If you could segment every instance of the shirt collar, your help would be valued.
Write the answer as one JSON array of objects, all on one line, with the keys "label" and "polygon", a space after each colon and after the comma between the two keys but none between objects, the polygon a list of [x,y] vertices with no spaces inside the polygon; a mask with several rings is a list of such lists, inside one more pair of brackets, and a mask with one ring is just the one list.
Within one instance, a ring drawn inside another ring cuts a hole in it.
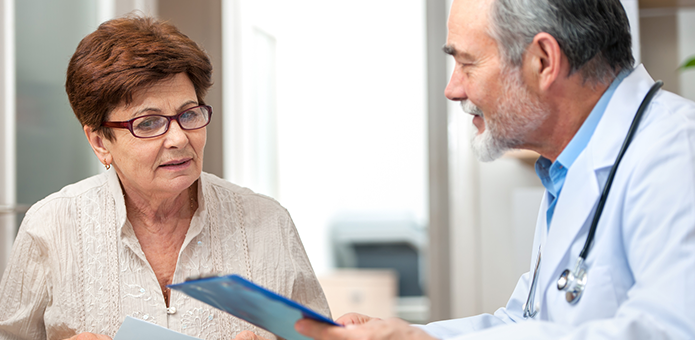
[{"label": "shirt collar", "polygon": [[594,107],[591,112],[575,135],[558,157],[556,161],[566,168],[571,167],[574,162],[588,144],[612,97],[615,91],[625,77],[626,78],[631,72],[631,70],[624,70],[619,73]]}]

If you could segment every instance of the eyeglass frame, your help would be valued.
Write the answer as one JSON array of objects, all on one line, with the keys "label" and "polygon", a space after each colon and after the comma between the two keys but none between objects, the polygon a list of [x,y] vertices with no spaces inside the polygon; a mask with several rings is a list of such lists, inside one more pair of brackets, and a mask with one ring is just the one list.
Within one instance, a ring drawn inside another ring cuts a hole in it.
[{"label": "eyeglass frame", "polygon": [[[125,128],[129,130],[134,137],[142,139],[147,139],[161,136],[167,133],[170,127],[172,120],[175,120],[181,129],[187,131],[191,131],[203,128],[209,125],[213,111],[212,105],[198,105],[184,110],[174,115],[170,116],[153,114],[140,116],[126,121],[108,121],[101,124],[102,127],[117,128]],[[162,117],[167,118],[167,122],[166,129],[160,134],[152,136],[142,137],[135,134],[133,130],[133,121],[146,117]],[[178,119],[185,113],[201,107],[205,109],[208,113],[207,123],[202,126],[190,129],[184,128]]]}]

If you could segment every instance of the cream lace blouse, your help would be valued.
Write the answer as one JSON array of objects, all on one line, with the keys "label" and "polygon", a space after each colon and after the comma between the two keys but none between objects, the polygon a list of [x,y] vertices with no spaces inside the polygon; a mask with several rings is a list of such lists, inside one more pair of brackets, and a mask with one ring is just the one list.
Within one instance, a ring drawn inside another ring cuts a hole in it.
[{"label": "cream lace blouse", "polygon": [[[0,283],[0,339],[63,339],[85,331],[113,336],[128,315],[203,339],[230,339],[243,330],[251,330],[264,337],[273,338],[271,334],[178,292],[171,292],[170,308],[166,307],[157,278],[148,263],[126,215],[124,199],[115,170],[111,170],[68,186],[35,204],[26,214],[13,247],[12,256]],[[272,199],[232,184],[210,174],[202,173],[198,188],[199,206],[193,218],[178,258],[173,282],[183,282],[187,276],[208,273],[238,273],[265,287],[298,301],[329,317],[328,306],[288,212]]]}]

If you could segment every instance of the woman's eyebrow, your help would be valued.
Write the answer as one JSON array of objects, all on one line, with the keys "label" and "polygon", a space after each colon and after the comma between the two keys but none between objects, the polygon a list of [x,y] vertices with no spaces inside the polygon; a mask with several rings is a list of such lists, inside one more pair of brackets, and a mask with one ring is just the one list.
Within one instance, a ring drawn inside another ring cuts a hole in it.
[{"label": "woman's eyebrow", "polygon": [[191,105],[192,104],[197,106],[198,104],[197,100],[189,100],[180,106],[177,110],[177,112],[179,112],[183,111],[186,107]]},{"label": "woman's eyebrow", "polygon": [[[152,107],[145,107],[135,112],[131,117],[136,117],[142,115],[143,113],[154,112],[161,112],[162,110],[158,108]],[[199,103],[195,100],[189,100],[178,107],[177,111],[176,109],[177,113],[183,111],[186,107],[192,105],[190,104],[196,105]]]}]

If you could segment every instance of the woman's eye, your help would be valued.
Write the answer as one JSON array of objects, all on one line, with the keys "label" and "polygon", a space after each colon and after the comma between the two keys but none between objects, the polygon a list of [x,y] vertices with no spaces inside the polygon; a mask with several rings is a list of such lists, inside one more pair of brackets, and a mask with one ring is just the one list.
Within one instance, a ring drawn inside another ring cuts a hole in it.
[{"label": "woman's eye", "polygon": [[185,112],[180,116],[179,121],[187,123],[196,123],[203,119],[203,114],[201,109],[197,107],[197,109],[190,110]]},{"label": "woman's eye", "polygon": [[163,124],[164,119],[160,117],[145,117],[145,118],[138,120],[135,125],[134,123],[134,128],[142,131],[153,130],[160,128]]}]

